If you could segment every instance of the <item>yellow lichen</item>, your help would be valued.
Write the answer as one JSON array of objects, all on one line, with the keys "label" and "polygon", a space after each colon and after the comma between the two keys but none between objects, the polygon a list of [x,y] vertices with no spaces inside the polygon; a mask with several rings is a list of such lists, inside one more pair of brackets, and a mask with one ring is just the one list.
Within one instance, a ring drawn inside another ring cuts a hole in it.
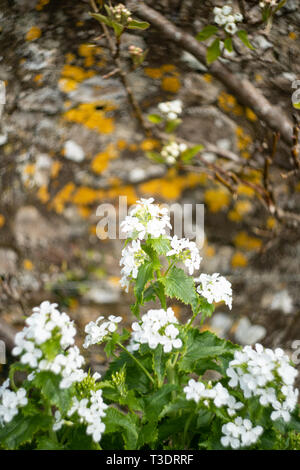
[{"label": "yellow lichen", "polygon": [[109,160],[113,159],[118,158],[119,154],[114,145],[115,144],[109,144],[104,151],[97,154],[93,159],[91,165],[91,167],[94,173],[99,174],[103,172],[108,166]]},{"label": "yellow lichen", "polygon": [[26,33],[26,37],[25,35],[27,41],[33,41],[41,37],[42,32],[40,28],[36,26],[34,26],[30,28],[30,30]]},{"label": "yellow lichen", "polygon": [[169,92],[173,93],[177,93],[179,90],[181,86],[180,81],[177,77],[163,77],[161,84],[162,89]]},{"label": "yellow lichen", "polygon": [[47,187],[44,185],[40,187],[37,193],[37,196],[39,200],[43,203],[47,203],[48,202],[50,197]]},{"label": "yellow lichen", "polygon": [[1,213],[0,216],[0,228],[4,226],[3,225],[5,224],[5,218]]},{"label": "yellow lichen", "polygon": [[83,186],[78,188],[72,198],[72,202],[77,205],[81,206],[88,205],[97,201],[99,193],[97,190],[87,187]]},{"label": "yellow lichen", "polygon": [[231,210],[228,214],[228,218],[233,221],[236,222],[242,221],[243,217],[251,211],[252,207],[252,205],[250,201],[244,200],[240,200],[242,201],[237,201],[233,210]]},{"label": "yellow lichen", "polygon": [[246,115],[246,116],[249,120],[253,122],[257,121],[257,119],[258,119],[256,115],[251,109],[247,107],[245,111]]},{"label": "yellow lichen", "polygon": [[237,268],[246,267],[248,263],[248,261],[245,255],[241,252],[237,252],[232,256],[231,263],[231,264],[233,268]]},{"label": "yellow lichen", "polygon": [[60,90],[65,93],[68,93],[72,91],[76,90],[79,84],[76,80],[64,78],[60,78],[62,79],[59,79],[58,84]]},{"label": "yellow lichen", "polygon": [[210,189],[205,192],[204,198],[205,202],[208,206],[210,211],[213,212],[218,212],[225,208],[229,205],[230,201],[230,195],[229,191],[224,188],[217,188],[215,189]]},{"label": "yellow lichen", "polygon": [[50,204],[50,208],[52,208],[58,213],[62,213],[64,209],[66,203],[70,201],[73,193],[75,189],[75,185],[73,182],[69,182],[56,194],[54,198]]},{"label": "yellow lichen", "polygon": [[52,178],[56,178],[59,173],[60,170],[62,166],[62,163],[58,161],[53,161],[51,169],[51,176]]},{"label": "yellow lichen", "polygon": [[162,77],[163,73],[161,69],[159,68],[145,68],[144,70],[145,74],[151,78],[156,79],[160,79]]},{"label": "yellow lichen", "polygon": [[143,140],[140,145],[140,148],[144,151],[150,151],[156,148],[159,148],[160,144],[158,140],[149,138],[144,140]]},{"label": "yellow lichen", "polygon": [[262,241],[260,239],[253,237],[249,236],[245,231],[241,231],[236,235],[234,239],[234,243],[237,248],[243,249],[247,251],[259,251],[262,245]]},{"label": "yellow lichen", "polygon": [[[106,117],[106,112],[115,109],[110,103],[96,102],[92,103],[85,103],[81,104],[76,108],[66,111],[63,116],[65,120],[71,122],[75,122],[81,124],[90,129],[98,132],[102,134],[108,134],[114,132],[114,121],[112,117]],[[104,109],[97,109],[97,107],[106,108]]]},{"label": "yellow lichen", "polygon": [[25,270],[33,270],[33,263],[28,259],[24,259],[23,262],[23,266]]}]

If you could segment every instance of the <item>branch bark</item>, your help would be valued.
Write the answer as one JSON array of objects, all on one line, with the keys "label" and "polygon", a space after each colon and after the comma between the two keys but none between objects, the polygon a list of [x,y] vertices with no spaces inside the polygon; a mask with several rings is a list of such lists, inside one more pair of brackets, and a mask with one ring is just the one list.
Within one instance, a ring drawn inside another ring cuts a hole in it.
[{"label": "branch bark", "polygon": [[[253,86],[248,80],[239,78],[229,70],[230,69],[219,61],[216,61],[208,67],[209,72],[222,83],[229,91],[233,93],[240,103],[252,109],[257,116],[269,127],[274,131],[280,133],[281,137],[289,146],[292,145],[292,123],[284,113],[282,109],[271,104],[258,89]],[[128,0],[127,4],[131,11],[141,18],[149,22],[168,39],[190,53],[202,63],[206,66],[206,47],[200,43],[192,36],[174,25],[162,15],[139,0]]]}]

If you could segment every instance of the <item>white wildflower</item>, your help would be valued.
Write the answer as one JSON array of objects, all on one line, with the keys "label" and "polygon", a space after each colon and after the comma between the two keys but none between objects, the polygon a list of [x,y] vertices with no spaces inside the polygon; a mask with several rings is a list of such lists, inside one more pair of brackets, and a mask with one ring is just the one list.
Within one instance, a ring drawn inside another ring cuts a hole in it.
[{"label": "white wildflower", "polygon": [[88,323],[85,328],[85,332],[87,333],[83,347],[87,348],[92,345],[101,343],[104,339],[106,337],[111,333],[117,330],[118,323],[122,321],[122,317],[118,316],[118,317],[110,315],[107,320],[103,322],[104,318],[103,316],[98,317],[96,321]]},{"label": "white wildflower", "polygon": [[214,273],[213,275],[201,274],[200,277],[195,279],[195,282],[200,284],[197,288],[197,292],[201,295],[206,298],[209,303],[218,302],[224,301],[227,306],[231,309],[232,307],[232,292],[231,283],[224,277],[219,275],[219,273]]}]

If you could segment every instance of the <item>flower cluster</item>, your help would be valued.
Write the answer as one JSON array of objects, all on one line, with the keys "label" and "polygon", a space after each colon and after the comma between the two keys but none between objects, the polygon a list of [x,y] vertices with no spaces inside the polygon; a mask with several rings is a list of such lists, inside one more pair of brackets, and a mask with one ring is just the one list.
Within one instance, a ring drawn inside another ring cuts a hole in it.
[{"label": "flower cluster", "polygon": [[179,337],[179,330],[176,326],[178,322],[171,307],[166,310],[161,309],[155,310],[150,310],[142,316],[141,322],[135,322],[131,325],[133,331],[129,348],[132,351],[137,351],[141,344],[148,344],[151,349],[155,349],[159,344],[162,345],[165,353],[171,352],[173,348],[178,349],[182,347],[182,342]]},{"label": "flower cluster", "polygon": [[200,284],[197,288],[197,292],[201,295],[206,298],[209,303],[218,302],[224,301],[227,306],[231,309],[232,307],[232,292],[231,283],[224,277],[219,275],[219,273],[214,273],[213,275],[201,274],[197,279],[196,277],[195,282]]},{"label": "flower cluster", "polygon": [[120,321],[122,321],[122,317],[119,316],[109,315],[108,320],[103,322],[104,318],[103,316],[98,317],[98,318],[95,322],[91,322],[87,324],[85,328],[85,332],[87,333],[83,347],[86,348],[94,344],[98,344],[102,342],[104,338],[106,338],[109,334],[114,332],[117,330],[117,326]]},{"label": "flower cluster", "polygon": [[215,16],[214,19],[215,23],[219,25],[219,26],[223,26],[225,30],[228,34],[232,34],[232,35],[236,33],[237,29],[236,23],[243,21],[243,15],[240,13],[233,13],[232,11],[232,7],[228,5],[226,5],[221,8],[217,7],[214,8],[213,12]]},{"label": "flower cluster", "polygon": [[182,153],[187,150],[187,145],[183,143],[178,143],[174,141],[175,142],[171,142],[164,146],[163,147],[161,151],[161,156],[165,159],[166,163],[170,164],[170,165],[175,163],[178,158],[181,154]]},{"label": "flower cluster", "polygon": [[166,257],[175,256],[181,260],[188,269],[191,276],[194,271],[199,269],[200,265],[202,259],[199,253],[196,243],[184,238],[179,240],[176,235],[172,238],[170,238],[171,242],[171,250],[166,253]]},{"label": "flower cluster", "polygon": [[233,416],[236,414],[236,410],[240,409],[244,406],[242,402],[237,402],[234,396],[230,395],[227,389],[220,383],[218,383],[214,386],[211,385],[211,383],[206,384],[203,382],[197,382],[193,379],[190,379],[187,386],[183,389],[186,395],[186,400],[194,400],[198,404],[202,399],[204,405],[208,407],[210,404],[210,399],[217,408],[224,406],[227,408],[227,412],[229,416]]},{"label": "flower cluster", "polygon": [[122,24],[126,24],[132,21],[131,12],[121,3],[112,8],[111,6],[110,10],[112,14],[117,21]]},{"label": "flower cluster", "polygon": [[263,0],[259,2],[259,6],[262,8],[271,7],[277,6],[278,2],[278,0]]},{"label": "flower cluster", "polygon": [[137,277],[139,267],[141,266],[147,257],[146,253],[143,250],[141,246],[140,240],[133,240],[132,243],[127,245],[122,251],[122,256],[120,261],[120,265],[123,266],[121,270],[122,276],[120,282],[122,287],[125,287],[128,292],[129,284],[131,279],[136,279]]},{"label": "flower cluster", "polygon": [[[56,374],[60,374],[62,377],[60,384],[60,388],[68,388],[75,382],[80,381],[84,378],[85,374],[81,368],[84,362],[84,360],[76,346],[73,346],[76,330],[72,322],[67,314],[59,312],[56,305],[46,301],[39,306],[33,309],[33,314],[25,320],[27,326],[15,336],[15,346],[11,354],[18,356],[22,356],[20,360],[22,364],[27,364],[35,373],[44,370],[49,370]],[[54,344],[61,352],[52,358],[52,353],[48,351],[47,345]],[[31,374],[32,380],[35,374]]]},{"label": "flower cluster", "polygon": [[271,406],[272,411],[270,416],[273,421],[282,417],[285,422],[290,421],[290,413],[295,409],[299,391],[293,388],[294,379],[297,375],[297,371],[290,363],[288,356],[279,347],[275,351],[265,348],[257,343],[254,350],[249,346],[245,346],[242,351],[235,351],[234,358],[230,363],[226,373],[229,378],[230,376],[229,386],[233,388],[240,387],[246,399],[252,396],[259,396],[259,401],[262,406]]},{"label": "flower cluster", "polygon": [[142,55],[143,51],[140,47],[132,45],[130,45],[128,49],[131,55],[135,56],[139,56]]},{"label": "flower cluster", "polygon": [[222,426],[222,431],[223,435],[221,438],[221,444],[225,447],[230,447],[234,449],[237,449],[241,447],[248,447],[256,443],[259,438],[263,432],[263,428],[260,426],[253,427],[253,425],[249,419],[243,419],[240,417],[238,417],[232,422],[227,423]]},{"label": "flower cluster", "polygon": [[171,120],[176,120],[178,117],[182,112],[182,104],[181,100],[172,100],[174,101],[165,102],[158,104],[158,108],[161,114],[168,120],[173,121]]},{"label": "flower cluster", "polygon": [[28,400],[26,396],[26,391],[23,387],[19,389],[15,392],[8,389],[10,380],[8,378],[0,387],[0,426],[5,423],[9,423],[18,413],[18,409],[28,404]]},{"label": "flower cluster", "polygon": [[[102,396],[102,390],[99,390],[90,392],[90,397],[79,400],[75,397],[71,408],[68,412],[68,416],[70,417],[77,413],[78,416],[81,423],[83,423],[87,425],[86,433],[93,436],[92,437],[95,442],[99,442],[103,433],[105,430],[105,425],[102,421],[102,418],[106,416],[105,410],[109,407],[104,402]],[[57,417],[57,421],[61,424],[60,417]]]},{"label": "flower cluster", "polygon": [[121,229],[123,233],[127,235],[128,238],[143,240],[149,237],[153,238],[157,238],[162,235],[165,235],[167,228],[171,228],[170,219],[167,208],[161,208],[157,205],[153,204],[154,198],[144,199],[143,198],[137,202],[134,208],[130,212],[130,213],[121,224]]}]

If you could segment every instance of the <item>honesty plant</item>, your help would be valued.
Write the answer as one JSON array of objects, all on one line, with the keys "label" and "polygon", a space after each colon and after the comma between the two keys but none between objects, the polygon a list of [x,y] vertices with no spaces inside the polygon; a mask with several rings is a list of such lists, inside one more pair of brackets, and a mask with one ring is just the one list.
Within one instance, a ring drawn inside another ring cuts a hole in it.
[{"label": "honesty plant", "polygon": [[[16,335],[16,346],[12,352],[20,361],[10,367],[9,377],[0,388],[0,449],[218,449],[300,449],[298,392],[293,385],[297,372],[284,351],[278,348],[274,351],[257,344],[254,349],[249,346],[242,348],[199,328],[206,317],[212,315],[215,303],[224,302],[231,309],[232,291],[230,282],[217,273],[210,275],[202,273],[194,279],[191,275],[200,268],[201,260],[196,243],[169,235],[171,227],[169,215],[166,210],[154,204],[153,199],[141,199],[121,225],[128,237],[122,253],[122,285],[133,290],[135,298],[132,311],[137,318],[129,330],[120,331],[122,317],[113,315],[106,318],[102,316],[86,325],[84,348],[102,343],[108,359],[107,370],[104,377],[84,371],[84,359],[74,342],[76,330],[68,315],[59,311],[56,304],[44,302],[25,321],[25,329]],[[191,317],[184,323],[178,320],[172,307],[175,301],[183,302],[190,309]],[[151,308],[144,307],[151,300]]]}]

